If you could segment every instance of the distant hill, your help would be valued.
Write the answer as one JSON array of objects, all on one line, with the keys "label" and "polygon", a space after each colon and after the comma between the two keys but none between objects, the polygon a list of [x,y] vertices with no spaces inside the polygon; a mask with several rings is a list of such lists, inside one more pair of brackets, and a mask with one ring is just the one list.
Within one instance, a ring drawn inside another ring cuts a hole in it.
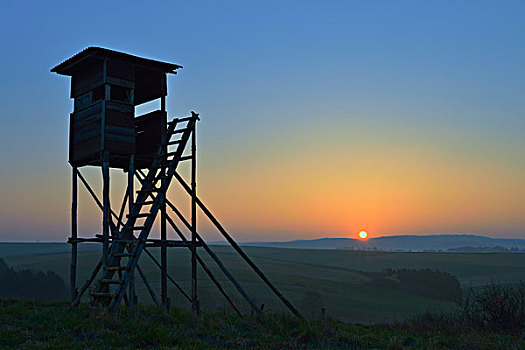
[{"label": "distant hill", "polygon": [[326,238],[307,240],[296,240],[284,242],[247,242],[241,244],[247,246],[257,246],[281,248],[316,249],[350,249],[367,250],[400,251],[497,251],[514,249],[525,250],[525,240],[521,239],[501,239],[475,235],[404,235],[400,236],[385,236],[376,238],[372,238],[365,241],[349,238]]}]

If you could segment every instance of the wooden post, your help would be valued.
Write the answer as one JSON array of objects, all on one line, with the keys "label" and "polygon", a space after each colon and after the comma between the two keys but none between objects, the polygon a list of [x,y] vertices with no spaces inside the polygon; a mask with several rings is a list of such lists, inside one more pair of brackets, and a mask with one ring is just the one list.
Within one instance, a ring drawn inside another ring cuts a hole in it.
[{"label": "wooden post", "polygon": [[[161,299],[162,305],[167,306],[167,249],[166,245],[161,245]],[[163,150],[164,158],[167,159],[167,122],[166,103],[165,98],[163,95],[161,98],[161,105],[162,121],[161,125],[162,129],[162,142],[165,146]],[[165,200],[161,205],[161,220],[160,224],[161,234],[161,240],[165,241],[167,238],[167,227],[166,223],[167,221],[166,204]],[[161,169],[162,175],[166,175],[166,172],[162,166]],[[166,179],[162,178],[161,181],[163,187],[165,185]]]},{"label": "wooden post", "polygon": [[[134,154],[130,155],[130,160],[128,172],[128,211],[130,215],[134,204]],[[130,305],[132,308],[135,304],[135,274],[133,270],[130,280],[129,289],[129,295]]]},{"label": "wooden post", "polygon": [[110,227],[109,229],[110,214],[109,191],[109,183],[110,179],[109,170],[109,151],[105,151],[105,125],[106,127],[105,103],[110,100],[110,86],[107,82],[107,67],[108,63],[106,58],[103,62],[103,72],[104,92],[103,113],[101,127],[101,133],[102,163],[103,189],[103,238],[103,270],[105,274],[108,265],[109,257],[109,235]]},{"label": "wooden post", "polygon": [[108,266],[109,255],[109,242],[110,220],[110,209],[109,188],[110,184],[109,165],[109,152],[104,150],[103,155],[102,173],[103,177],[103,267],[105,271]]},{"label": "wooden post", "polygon": [[73,166],[72,169],[72,196],[71,219],[71,234],[72,242],[71,263],[70,278],[71,298],[72,302],[76,299],[77,293],[76,283],[77,257],[77,244],[76,240],[78,236],[77,227],[77,212],[78,204],[77,200],[78,194],[78,185],[77,187],[78,180],[77,171],[77,167]]},{"label": "wooden post", "polygon": [[196,194],[196,123],[194,123],[192,133],[191,156],[191,190],[192,194],[191,203],[191,209],[192,213],[191,220],[191,228],[192,226],[191,235],[191,258],[192,280],[192,309],[195,314],[199,314],[199,303],[197,293],[197,263],[196,259],[197,255],[196,249],[197,245],[197,223]]}]

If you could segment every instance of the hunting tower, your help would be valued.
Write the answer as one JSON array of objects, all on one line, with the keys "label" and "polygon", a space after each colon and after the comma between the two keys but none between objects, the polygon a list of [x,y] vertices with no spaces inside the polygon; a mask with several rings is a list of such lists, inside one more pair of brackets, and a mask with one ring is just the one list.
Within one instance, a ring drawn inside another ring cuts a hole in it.
[{"label": "hunting tower", "polygon": [[[196,126],[199,116],[193,112],[187,117],[168,119],[166,108],[167,74],[175,74],[181,66],[135,56],[99,47],[89,47],[53,68],[51,72],[72,77],[70,97],[74,100],[73,111],[70,115],[69,163],[72,167],[72,190],[71,235],[68,241],[72,246],[70,279],[72,304],[77,305],[89,288],[92,303],[116,310],[123,301],[127,307],[136,304],[135,273],[140,276],[154,302],[159,305],[169,306],[170,300],[167,287],[168,279],[180,293],[179,297],[187,299],[195,313],[199,313],[199,302],[197,296],[197,263],[203,269],[235,311],[242,316],[241,312],[200,256],[207,253],[254,311],[258,314],[262,311],[197,232],[197,207],[203,213],[244,260],[295,315],[300,317],[299,313],[243,251],[198,197],[196,189]],[[78,180],[79,178],[102,212],[102,233],[91,237],[79,237],[77,226]],[[189,295],[168,272],[167,247],[183,247],[191,250],[191,290]],[[79,290],[77,286],[77,245],[83,242],[97,242],[102,244],[102,256],[88,279]],[[109,192],[110,186],[110,168],[121,169],[128,174],[127,187],[118,214],[111,208]],[[166,195],[171,182],[179,183],[192,201],[189,221]],[[160,268],[161,278],[160,299],[140,267],[139,260],[143,252]],[[102,201],[79,170],[86,166],[102,167]],[[160,109],[135,117],[135,106],[160,98]],[[182,161],[191,161],[190,185],[176,170]],[[151,230],[160,211],[160,239],[150,239]],[[169,240],[167,232],[168,223],[178,238]],[[149,251],[160,247],[160,261]],[[202,248],[205,252],[199,253],[196,248]],[[141,188],[135,192],[135,183]]]},{"label": "hunting tower", "polygon": [[[87,165],[102,166],[104,151],[109,153],[109,167],[128,169],[130,156],[135,155],[135,165],[137,169],[146,168],[151,164],[158,146],[166,135],[166,114],[164,101],[167,94],[166,74],[170,73],[174,74],[182,66],[142,58],[102,48],[90,47],[55,67],[51,71],[72,77],[70,97],[74,100],[74,110],[70,117],[70,138],[69,161],[73,166],[79,167]],[[161,99],[161,109],[151,113],[135,118],[134,107],[156,99]]]}]

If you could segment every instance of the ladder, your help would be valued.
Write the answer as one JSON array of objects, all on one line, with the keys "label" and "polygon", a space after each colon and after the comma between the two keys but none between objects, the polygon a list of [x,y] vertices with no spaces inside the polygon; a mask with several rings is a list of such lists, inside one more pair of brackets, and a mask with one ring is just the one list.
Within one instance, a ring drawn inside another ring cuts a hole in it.
[{"label": "ladder", "polygon": [[[176,118],[168,123],[167,136],[160,146],[137,195],[136,201],[132,205],[128,218],[122,229],[114,234],[108,252],[107,265],[103,268],[102,278],[98,280],[98,286],[95,293],[91,293],[94,302],[107,306],[112,310],[116,310],[122,301],[127,288],[134,275],[138,262],[158,213],[166,197],[166,193],[179,163],[182,161],[191,159],[191,156],[183,156],[183,152],[199,118],[193,111],[191,116],[183,118]],[[168,146],[175,146],[175,151],[167,152]],[[182,128],[176,128],[182,124]],[[139,232],[136,237],[135,232]],[[123,258],[128,260],[123,262]],[[117,275],[117,279],[113,278]]]}]

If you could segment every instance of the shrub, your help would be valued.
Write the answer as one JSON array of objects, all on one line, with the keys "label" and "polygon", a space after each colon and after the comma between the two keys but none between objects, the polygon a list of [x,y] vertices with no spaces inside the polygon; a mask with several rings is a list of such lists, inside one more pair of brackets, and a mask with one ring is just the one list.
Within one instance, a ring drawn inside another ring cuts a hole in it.
[{"label": "shrub", "polygon": [[472,331],[476,331],[484,333],[495,333],[525,337],[525,283],[514,285],[490,285],[475,289],[470,289],[462,299],[460,311],[453,313],[444,313],[440,314],[428,312],[408,320],[400,325],[419,332],[431,331],[452,334],[465,334]]},{"label": "shrub", "polygon": [[466,295],[463,302],[463,317],[471,326],[481,330],[491,329],[499,332],[515,334],[520,333],[525,333],[525,284],[521,283],[517,285],[490,285],[478,290],[470,289]]}]

